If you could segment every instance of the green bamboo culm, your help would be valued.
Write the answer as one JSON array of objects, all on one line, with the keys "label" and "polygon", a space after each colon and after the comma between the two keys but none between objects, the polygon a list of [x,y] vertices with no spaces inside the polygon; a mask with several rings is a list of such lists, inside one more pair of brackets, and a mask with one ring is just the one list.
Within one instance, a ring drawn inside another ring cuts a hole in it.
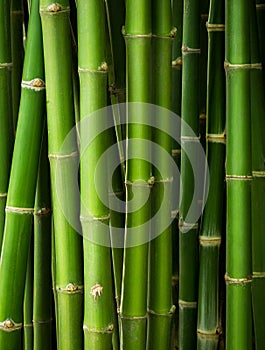
[{"label": "green bamboo culm", "polygon": [[249,0],[226,1],[226,41],[225,54],[226,82],[226,98],[227,103],[226,114],[227,136],[226,171],[227,193],[227,202],[226,279],[226,349],[252,349],[252,321],[251,298],[251,276],[252,270],[251,247],[251,185],[252,173],[251,156],[250,83],[250,33],[249,18],[250,4]]},{"label": "green bamboo culm", "polygon": [[12,92],[13,114],[13,121],[14,129],[16,129],[21,91],[21,84],[23,65],[24,54],[23,37],[23,23],[24,17],[23,4],[23,0],[11,0],[11,37],[12,59],[13,64],[12,69]]},{"label": "green bamboo culm", "polygon": [[263,81],[265,84],[265,47],[264,43],[265,29],[263,24],[265,19],[265,1],[263,0],[256,0],[257,22],[258,24],[259,46],[260,52],[260,58],[262,63],[263,77]]},{"label": "green bamboo culm", "polygon": [[32,216],[36,186],[39,156],[42,134],[45,96],[43,58],[41,24],[39,14],[39,0],[32,0],[23,73],[22,88],[18,123],[11,170],[6,207],[6,218],[0,268],[0,348],[11,350],[20,350],[22,344],[23,298],[32,225]]},{"label": "green bamboo culm", "polygon": [[[79,54],[80,102],[81,124],[80,128],[81,138],[81,169],[81,180],[80,184],[82,205],[81,210],[81,221],[83,232],[85,290],[84,329],[85,349],[112,349],[113,317],[113,291],[111,267],[111,256],[109,230],[109,221],[110,215],[108,206],[101,199],[97,189],[97,184],[100,184],[102,194],[107,202],[108,198],[108,180],[106,176],[107,164],[100,166],[99,176],[95,179],[95,173],[97,164],[107,145],[106,134],[100,134],[100,128],[104,128],[105,120],[101,120],[94,113],[107,105],[107,79],[106,48],[105,9],[103,0],[84,1],[78,0],[78,40]],[[106,238],[105,245],[101,245],[98,239],[103,234]],[[104,112],[100,111],[100,116],[104,116]]]},{"label": "green bamboo culm", "polygon": [[25,284],[24,298],[23,307],[23,350],[33,350],[33,322],[32,324],[33,316],[33,246],[33,242],[31,238],[31,240],[28,257],[26,277]]},{"label": "green bamboo culm", "polygon": [[208,34],[208,61],[207,106],[206,145],[207,157],[209,168],[209,177],[205,180],[210,182],[209,192],[203,214],[200,231],[200,260],[199,283],[198,306],[197,341],[197,349],[202,349],[217,350],[218,346],[219,338],[220,315],[219,310],[219,264],[220,248],[223,225],[222,221],[223,217],[224,180],[225,146],[225,137],[224,133],[225,123],[225,74],[223,66],[225,49],[224,20],[224,2],[221,1],[211,0],[210,4],[209,17],[207,24]]},{"label": "green bamboo culm", "polygon": [[[197,286],[198,274],[197,260],[198,251],[197,242],[198,222],[187,222],[186,218],[192,201],[194,188],[194,176],[192,168],[186,153],[182,149],[181,158],[181,201],[179,211],[179,227],[180,231],[179,242],[179,349],[192,349],[196,348],[197,303]],[[195,152],[198,146],[199,136],[199,73],[200,51],[200,11],[199,2],[192,2],[184,0],[183,25],[182,66],[182,98],[181,111],[182,119],[185,123],[181,124],[181,145],[191,152]],[[186,126],[187,124],[191,129]]]},{"label": "green bamboo culm", "polygon": [[[174,0],[172,3],[172,21],[173,25],[176,29],[176,34],[173,42],[172,51],[172,110],[177,116],[181,116],[181,106],[182,84],[182,54],[181,49],[182,45],[183,13],[183,0]],[[178,304],[179,276],[179,230],[178,226],[179,216],[179,194],[180,186],[179,179],[173,176],[172,195],[172,217],[174,218],[172,224],[172,297],[174,306]],[[180,170],[181,154],[181,145],[175,139],[180,140],[180,127],[175,138],[172,142],[172,157],[176,165]],[[177,347],[178,341],[178,308],[176,308],[173,318],[174,318],[174,334],[173,341],[175,346]]]},{"label": "green bamboo culm", "polygon": [[42,143],[42,147],[39,166],[37,185],[36,191],[34,211],[34,272],[33,285],[34,289],[33,304],[33,319],[34,341],[34,349],[43,350],[52,350],[52,290],[51,267],[51,216],[50,183],[50,174],[49,170],[47,136],[48,138],[46,126],[44,127],[44,131]]},{"label": "green bamboo culm", "polygon": [[[82,239],[76,230],[80,230],[79,223],[79,203],[78,192],[75,185],[77,181],[76,171],[78,160],[76,133],[74,129],[75,125],[72,79],[72,64],[71,37],[69,17],[69,1],[63,1],[59,4],[50,2],[46,0],[41,0],[40,5],[40,10],[43,32],[44,55],[46,84],[47,104],[48,143],[51,177],[52,201],[55,248],[55,278],[57,339],[57,349],[81,349],[83,345],[83,334],[82,330],[83,314],[83,268]],[[72,130],[68,142],[64,143],[65,139]],[[62,63],[60,57],[65,57]]]},{"label": "green bamboo culm", "polygon": [[[153,151],[152,158],[154,159],[153,164],[159,164],[158,168],[153,166],[154,183],[151,196],[152,200],[151,206],[152,210],[151,235],[149,265],[148,330],[147,338],[148,340],[148,349],[171,349],[171,343],[172,315],[175,309],[172,305],[172,255],[171,214],[172,174],[171,165],[164,153],[167,152],[169,157],[171,157],[172,142],[170,136],[160,129],[164,129],[170,130],[168,114],[168,110],[171,110],[171,94],[172,74],[171,70],[172,52],[172,38],[175,33],[172,29],[172,24],[171,5],[170,1],[154,1],[152,9],[152,32],[153,36],[152,41],[152,55],[153,59],[152,68],[153,103],[166,109],[156,111],[154,117],[157,118],[157,128],[152,130],[152,141],[160,146]],[[158,210],[162,206],[163,209]]]},{"label": "green bamboo culm", "polygon": [[263,302],[265,295],[265,263],[264,254],[265,244],[263,232],[264,216],[259,214],[265,210],[264,196],[265,190],[265,167],[264,163],[265,153],[265,144],[263,135],[265,128],[265,106],[263,77],[261,57],[258,39],[258,26],[255,5],[255,1],[251,1],[250,17],[251,29],[250,39],[251,47],[251,60],[252,68],[250,72],[251,86],[251,118],[252,140],[252,174],[253,178],[252,185],[252,272],[253,277],[252,288],[252,299],[255,342],[255,349],[259,350],[263,349],[265,340],[265,328],[264,319],[265,307]]},{"label": "green bamboo culm", "polygon": [[10,1],[2,1],[0,7],[0,116],[1,114],[0,123],[0,156],[2,167],[1,165],[0,186],[0,246],[1,248],[5,219],[5,209],[9,177],[13,146],[13,132],[12,109],[12,78],[11,76],[12,62],[10,40]]},{"label": "green bamboo culm", "polygon": [[[127,74],[126,81],[127,103],[127,120],[128,124],[127,128],[126,165],[126,202],[128,210],[126,214],[125,243],[120,318],[121,322],[121,346],[125,349],[146,349],[147,303],[148,248],[148,244],[143,240],[146,236],[148,240],[149,232],[148,221],[150,217],[150,198],[149,200],[151,177],[151,166],[149,162],[151,154],[150,140],[151,136],[150,128],[144,124],[147,115],[144,103],[151,103],[151,97],[151,4],[150,0],[139,0],[135,1],[127,0],[126,5],[126,17],[124,35],[125,33]],[[135,234],[143,238],[142,242],[138,243],[134,241]]]}]

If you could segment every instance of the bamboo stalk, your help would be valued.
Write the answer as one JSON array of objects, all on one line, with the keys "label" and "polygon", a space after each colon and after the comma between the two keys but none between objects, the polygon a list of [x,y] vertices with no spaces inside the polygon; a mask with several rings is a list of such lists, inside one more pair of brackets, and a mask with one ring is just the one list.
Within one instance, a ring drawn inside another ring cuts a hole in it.
[{"label": "bamboo stalk", "polygon": [[[171,334],[172,325],[171,322],[175,307],[172,307],[172,255],[171,214],[172,172],[170,163],[163,153],[166,151],[171,157],[171,139],[169,135],[159,129],[165,128],[170,130],[170,127],[167,116],[167,111],[161,111],[154,116],[158,119],[158,128],[152,131],[152,140],[161,147],[153,151],[152,158],[159,164],[159,168],[153,166],[154,183],[151,196],[152,200],[151,206],[153,216],[151,226],[151,233],[155,238],[151,240],[150,245],[149,269],[148,328],[147,342],[148,349],[170,349],[172,341]],[[172,46],[172,38],[175,34],[172,25],[171,5],[170,1],[153,1],[152,16],[153,36],[152,41],[153,73],[152,77],[153,93],[153,103],[169,110],[171,109],[171,93],[170,89],[172,82],[171,68]],[[163,203],[166,203],[162,210],[159,211],[159,215],[155,215]]]},{"label": "bamboo stalk", "polygon": [[12,64],[10,40],[10,1],[2,1],[0,7],[0,116],[1,114],[0,123],[0,156],[2,167],[0,178],[0,246],[1,248],[5,219],[5,209],[11,161],[13,145],[13,130],[12,111],[11,74]]},{"label": "bamboo stalk", "polygon": [[[95,178],[96,166],[107,145],[106,134],[97,134],[97,129],[104,128],[104,119],[100,121],[94,112],[106,106],[107,102],[107,69],[105,47],[105,17],[104,1],[79,1],[78,8],[78,29],[80,96],[81,128],[81,195],[83,203],[81,207],[81,221],[83,232],[85,287],[84,331],[85,341],[85,349],[99,348],[112,349],[113,317],[113,295],[111,265],[111,254],[109,236],[109,209],[102,201],[97,191],[97,184],[100,184],[101,190],[104,196],[108,198],[108,181],[106,177],[107,163],[100,167],[99,177]],[[107,237],[106,245],[100,245],[97,237],[104,233]],[[88,129],[95,138],[86,147],[88,140]],[[105,112],[100,112],[102,117]],[[96,33],[93,28],[97,28]]]},{"label": "bamboo stalk", "polygon": [[[150,68],[151,42],[151,2],[147,0],[143,1],[139,0],[135,1],[127,0],[126,5],[125,40],[126,46],[127,79],[126,86],[128,107],[127,105],[127,130],[126,185],[126,202],[128,210],[126,214],[125,245],[120,316],[122,328],[121,343],[124,349],[146,349],[147,300],[148,244],[144,243],[138,245],[129,243],[134,242],[134,236],[138,234],[142,237],[149,234],[149,228],[144,225],[150,218],[150,200],[143,204],[149,193],[151,169],[150,163],[146,160],[150,160],[150,144],[141,143],[142,139],[151,140],[150,128],[144,125],[146,114],[143,104],[134,104],[130,102],[151,102]],[[137,115],[141,115],[142,124],[137,123]],[[138,146],[133,146],[134,142],[139,142]],[[136,209],[140,202],[141,209]],[[134,137],[140,139],[135,141]],[[144,228],[140,229],[143,224]]]},{"label": "bamboo stalk", "polygon": [[6,208],[6,218],[0,268],[0,320],[1,324],[0,331],[0,348],[20,350],[21,346],[21,337],[23,302],[24,289],[31,232],[32,216],[34,201],[43,122],[44,104],[44,82],[43,59],[41,29],[38,7],[38,1],[32,1],[31,13],[28,34],[23,73],[23,80],[18,124],[11,171]]},{"label": "bamboo stalk", "polygon": [[220,248],[223,225],[222,221],[223,217],[224,180],[225,144],[224,127],[225,129],[225,76],[223,67],[224,57],[224,3],[219,1],[211,0],[210,5],[209,18],[207,25],[209,42],[208,45],[208,64],[207,117],[206,135],[207,157],[209,168],[209,178],[205,180],[210,183],[208,196],[202,219],[200,233],[200,261],[198,305],[197,344],[198,349],[217,349],[218,345],[220,328],[219,299],[219,264]]},{"label": "bamboo stalk", "polygon": [[252,260],[253,279],[252,286],[252,298],[255,344],[255,349],[259,350],[263,349],[265,340],[265,333],[264,316],[265,310],[263,301],[265,288],[265,271],[264,248],[265,244],[263,234],[264,216],[259,214],[265,210],[264,201],[265,179],[264,159],[265,151],[265,144],[263,135],[265,128],[265,107],[262,65],[260,53],[258,27],[256,11],[255,5],[255,1],[252,1],[250,11],[251,35],[250,39],[251,45],[251,63],[253,67],[250,72],[251,86],[251,111],[252,143],[252,174],[253,178],[252,185]]},{"label": "bamboo stalk", "polygon": [[264,0],[256,0],[257,23],[258,25],[259,44],[260,54],[260,58],[262,63],[263,77],[263,81],[265,84],[265,47],[264,43],[265,31],[263,23],[264,23],[265,17],[265,4]]},{"label": "bamboo stalk", "polygon": [[[182,55],[181,50],[182,44],[183,10],[183,0],[174,0],[172,4],[172,18],[173,26],[177,28],[175,38],[173,42],[172,53],[172,110],[177,116],[181,116],[181,105],[182,83]],[[174,217],[172,224],[172,288],[173,304],[177,306],[179,295],[179,231],[178,224],[179,216],[178,218],[179,210],[179,197],[180,183],[173,176],[172,195],[172,214]],[[179,143],[173,140],[172,145],[172,156],[178,168],[180,168],[181,156],[181,148]],[[178,307],[173,315],[174,321],[174,343],[177,348],[178,341]],[[180,134],[181,130],[179,128],[178,134],[175,138],[180,139]]]},{"label": "bamboo stalk", "polygon": [[250,107],[250,38],[249,17],[250,5],[249,1],[236,1],[226,1],[226,67],[227,125],[227,148],[226,171],[227,193],[227,233],[226,286],[226,349],[250,349],[252,345],[251,286],[251,273],[252,269],[251,250],[251,158]]},{"label": "bamboo stalk", "polygon": [[52,291],[51,268],[51,220],[50,187],[50,180],[47,143],[47,130],[45,126],[42,144],[42,148],[39,167],[38,178],[35,201],[34,212],[34,288],[33,311],[34,346],[34,349],[43,350],[48,350],[52,349]]},{"label": "bamboo stalk", "polygon": [[[58,349],[78,349],[83,347],[82,323],[83,319],[83,279],[82,256],[82,240],[77,231],[79,227],[79,202],[75,185],[76,181],[76,171],[78,156],[75,129],[69,142],[63,144],[66,137],[75,126],[74,112],[72,78],[71,36],[69,20],[69,1],[61,1],[59,4],[44,0],[39,3],[43,32],[45,71],[47,91],[47,109],[49,154],[51,174],[52,199],[56,262],[56,291],[57,343]],[[60,57],[65,57],[62,63]]]},{"label": "bamboo stalk", "polygon": [[[189,160],[186,153],[182,151],[181,158],[181,182],[182,186],[181,193],[182,197],[180,205],[179,214],[180,237],[179,244],[179,322],[179,349],[194,349],[196,345],[197,298],[197,281],[198,277],[197,258],[197,234],[198,222],[187,222],[186,218],[192,201],[194,188],[193,173]],[[199,139],[199,81],[200,43],[199,29],[200,23],[200,10],[198,2],[192,4],[188,1],[184,1],[183,29],[182,64],[182,120],[186,123],[181,125],[181,140],[182,146],[194,153],[198,147],[197,143]],[[189,130],[186,125],[189,125],[192,130]]]},{"label": "bamboo stalk", "polygon": [[33,350],[33,322],[32,324],[33,316],[33,243],[32,239],[29,250],[27,265],[27,268],[25,284],[24,298],[23,307],[23,350]]},{"label": "bamboo stalk", "polygon": [[13,65],[12,68],[12,91],[13,113],[13,121],[14,129],[16,129],[19,107],[20,98],[21,90],[21,84],[23,65],[24,54],[23,39],[23,21],[24,17],[23,4],[23,0],[11,0],[11,36],[12,58]]}]

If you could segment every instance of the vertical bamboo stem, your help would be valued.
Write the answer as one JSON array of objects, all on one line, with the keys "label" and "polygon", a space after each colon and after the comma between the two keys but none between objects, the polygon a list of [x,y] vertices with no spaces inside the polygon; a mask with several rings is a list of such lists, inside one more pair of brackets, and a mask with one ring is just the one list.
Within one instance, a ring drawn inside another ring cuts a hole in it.
[{"label": "vertical bamboo stem", "polygon": [[23,23],[24,17],[23,4],[23,0],[11,0],[11,36],[12,58],[13,65],[12,70],[12,91],[13,113],[13,121],[14,129],[16,129],[17,119],[18,115],[20,98],[21,90],[21,85],[23,65],[24,54],[23,39]]},{"label": "vertical bamboo stem", "polygon": [[[159,164],[159,168],[153,166],[154,183],[151,196],[152,200],[151,206],[153,216],[151,226],[151,233],[155,238],[151,240],[150,245],[149,275],[148,322],[148,349],[170,349],[172,344],[171,333],[172,326],[171,322],[173,313],[175,308],[172,307],[172,287],[171,283],[172,277],[172,239],[170,222],[171,218],[172,169],[168,160],[163,153],[164,150],[171,156],[171,137],[158,128],[152,131],[152,139],[159,147],[155,149],[152,155],[154,162]],[[169,110],[171,109],[171,88],[172,81],[171,68],[172,46],[172,37],[175,33],[172,29],[172,24],[171,5],[170,1],[153,1],[152,16],[153,36],[152,41],[153,73],[152,77],[153,93],[153,103]],[[156,113],[154,117],[158,119],[158,125],[161,129],[165,128],[165,123],[168,123],[167,111],[161,111]],[[159,215],[155,215],[163,203],[165,203]],[[170,124],[166,126],[170,131]]]},{"label": "vertical bamboo stem", "polygon": [[1,167],[2,170],[0,176],[0,246],[1,248],[5,219],[5,209],[7,193],[13,146],[13,130],[12,111],[11,74],[12,64],[10,40],[10,1],[1,1],[0,10],[0,117],[0,157],[2,166]]},{"label": "vertical bamboo stem", "polygon": [[222,222],[223,216],[222,210],[223,206],[224,188],[224,182],[225,142],[224,130],[225,124],[225,77],[223,65],[224,59],[224,3],[220,1],[211,0],[210,4],[209,19],[207,23],[208,35],[208,63],[207,116],[206,137],[207,157],[209,168],[209,178],[205,179],[210,182],[209,192],[203,215],[200,232],[200,265],[199,282],[197,340],[197,349],[218,349],[220,319],[219,312],[220,307],[219,302],[219,260],[221,237],[223,226]]},{"label": "vertical bamboo stem", "polygon": [[[105,9],[103,0],[96,0],[88,2],[79,0],[78,7],[78,31],[80,95],[81,129],[81,195],[83,204],[81,208],[81,222],[83,231],[85,286],[85,300],[84,323],[85,349],[99,348],[104,349],[112,349],[113,317],[113,291],[111,267],[111,255],[109,235],[109,209],[102,201],[97,191],[97,184],[100,184],[104,196],[108,199],[108,181],[106,177],[107,163],[100,168],[99,177],[95,178],[96,166],[107,145],[106,134],[98,134],[96,130],[104,127],[104,119],[101,123],[94,112],[106,106],[107,102],[107,75],[105,30]],[[98,244],[97,237],[104,233],[107,237],[106,246]],[[88,143],[88,129],[95,138]],[[105,116],[103,112],[99,112],[101,116]]]},{"label": "vertical bamboo stem", "polygon": [[250,349],[252,345],[251,285],[251,273],[252,269],[251,262],[251,181],[252,177],[251,170],[251,161],[250,104],[250,36],[249,18],[250,4],[249,0],[241,1],[226,1],[226,66],[227,126],[227,149],[226,170],[227,192],[227,244],[226,279],[226,349]]},{"label": "vertical bamboo stem", "polygon": [[34,349],[43,350],[48,350],[52,349],[52,290],[51,267],[51,220],[50,183],[49,164],[48,159],[47,130],[45,126],[42,144],[42,148],[40,160],[38,178],[35,201],[34,212],[34,279],[33,319],[34,339]]},{"label": "vertical bamboo stem", "polygon": [[[81,236],[77,233],[79,222],[79,205],[78,194],[75,187],[78,156],[75,130],[73,130],[75,124],[74,111],[72,77],[72,67],[71,36],[69,18],[69,1],[65,0],[57,3],[44,0],[39,3],[43,31],[43,35],[47,100],[48,140],[51,175],[52,200],[56,259],[56,293],[57,341],[58,349],[70,349],[82,348],[83,344],[82,322],[83,318],[83,290],[82,243]],[[70,141],[64,144],[65,139],[72,130],[73,134]],[[75,224],[75,228],[70,224],[69,219]],[[62,204],[66,205],[63,212]],[[60,57],[64,57],[63,62]]]},{"label": "vertical bamboo stem", "polygon": [[146,349],[147,296],[148,243],[137,245],[129,246],[130,242],[133,242],[135,233],[140,232],[141,236],[149,235],[148,229],[141,229],[137,226],[143,225],[150,217],[150,199],[137,211],[131,202],[134,192],[134,203],[139,205],[149,194],[151,168],[150,163],[146,160],[150,159],[150,145],[140,143],[137,147],[133,147],[134,138],[150,140],[150,127],[136,122],[137,116],[141,115],[143,124],[146,119],[144,105],[135,104],[131,102],[151,102],[150,68],[151,42],[151,0],[127,0],[126,5],[125,40],[126,44],[127,78],[126,88],[128,105],[127,110],[128,115],[127,138],[126,191],[126,203],[129,210],[126,214],[125,245],[122,288],[121,305],[121,310],[120,314],[122,327],[121,343],[123,347],[129,350],[134,349]]},{"label": "vertical bamboo stem", "polygon": [[33,350],[33,322],[32,324],[33,316],[33,244],[33,240],[31,240],[28,257],[26,277],[25,284],[24,298],[23,307],[23,350]]},{"label": "vertical bamboo stem", "polygon": [[[186,218],[193,196],[193,171],[186,153],[182,151],[181,158],[181,181],[182,185],[181,194],[182,195],[179,212],[180,239],[179,242],[179,309],[179,349],[194,349],[196,345],[197,296],[197,281],[198,277],[197,258],[197,238],[198,222],[187,222]],[[199,137],[199,73],[200,51],[200,11],[199,2],[192,2],[184,0],[183,29],[182,64],[182,104],[181,106],[183,122],[181,128],[181,143],[192,152],[196,152],[197,144]],[[189,125],[192,130],[187,129],[186,125]]]}]

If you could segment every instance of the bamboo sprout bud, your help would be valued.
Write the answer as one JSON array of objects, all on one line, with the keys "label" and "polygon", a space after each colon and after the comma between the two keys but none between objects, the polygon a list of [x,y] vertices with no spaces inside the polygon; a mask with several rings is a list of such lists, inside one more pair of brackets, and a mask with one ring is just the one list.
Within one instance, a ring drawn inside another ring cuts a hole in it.
[{"label": "bamboo sprout bud", "polygon": [[91,288],[90,293],[94,298],[94,302],[97,302],[97,299],[102,295],[103,287],[104,286],[102,286],[98,283],[96,284],[92,287]]}]

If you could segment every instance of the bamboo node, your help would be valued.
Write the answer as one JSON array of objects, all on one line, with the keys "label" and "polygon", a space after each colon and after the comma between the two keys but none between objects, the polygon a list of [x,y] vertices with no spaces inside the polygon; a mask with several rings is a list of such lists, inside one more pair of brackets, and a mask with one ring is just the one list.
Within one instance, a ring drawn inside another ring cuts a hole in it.
[{"label": "bamboo node", "polygon": [[175,27],[173,27],[170,33],[170,36],[173,38],[175,38],[177,34],[177,28]]},{"label": "bamboo node", "polygon": [[44,208],[46,207],[42,208],[41,208],[37,210],[35,210],[34,215],[39,216],[45,216],[50,214],[51,213],[51,209],[49,208]]},{"label": "bamboo node", "polygon": [[253,272],[252,277],[256,279],[259,278],[265,278],[265,272]]},{"label": "bamboo node", "polygon": [[255,69],[262,70],[262,64],[260,63],[247,63],[237,64],[233,64],[227,61],[225,61],[224,64],[224,68],[227,72],[228,70],[251,69]]},{"label": "bamboo node", "polygon": [[179,302],[179,307],[182,308],[197,308],[197,302],[193,301],[195,302],[191,301],[186,301],[179,299],[178,304]]},{"label": "bamboo node", "polygon": [[99,68],[100,71],[102,71],[106,72],[108,70],[108,66],[106,62],[102,62],[102,63]]},{"label": "bamboo node", "polygon": [[241,181],[245,180],[246,181],[250,181],[254,178],[250,175],[228,175],[227,173],[226,177],[226,181],[233,180]]},{"label": "bamboo node", "polygon": [[25,208],[9,206],[6,206],[5,211],[8,212],[16,213],[21,214],[32,214],[34,212],[34,208]]},{"label": "bamboo node", "polygon": [[221,242],[221,237],[207,236],[199,236],[199,239],[200,245],[205,246],[220,246]]},{"label": "bamboo node", "polygon": [[212,32],[214,31],[216,32],[225,31],[225,25],[223,24],[214,24],[208,23],[208,20],[206,23],[206,27],[208,32]]},{"label": "bamboo node", "polygon": [[103,286],[102,286],[98,283],[95,284],[95,285],[91,287],[90,294],[91,295],[94,297],[94,302],[97,302],[98,298],[102,295],[103,290]]},{"label": "bamboo node", "polygon": [[265,10],[265,4],[256,4],[256,9],[259,10]]},{"label": "bamboo node", "polygon": [[172,156],[175,157],[173,156],[177,156],[181,155],[181,149],[172,149],[171,152]]},{"label": "bamboo node", "polygon": [[45,83],[42,79],[38,78],[36,78],[29,81],[26,81],[22,80],[21,84],[22,88],[26,88],[31,89],[37,91],[44,90],[45,88]]},{"label": "bamboo node", "polygon": [[7,197],[7,193],[0,193],[0,199],[2,197],[3,198]]},{"label": "bamboo node", "polygon": [[253,282],[252,281],[252,275],[250,275],[244,278],[235,278],[231,277],[226,273],[224,277],[225,281],[227,285],[230,284],[238,284],[243,285],[249,283]]},{"label": "bamboo node", "polygon": [[182,57],[177,57],[176,59],[172,61],[172,67],[174,67],[180,70],[182,69]]},{"label": "bamboo node", "polygon": [[155,181],[155,177],[153,176],[152,176],[148,179],[148,183],[150,186],[154,185]]},{"label": "bamboo node", "polygon": [[199,54],[201,53],[201,49],[199,48],[191,48],[186,45],[187,44],[183,44],[182,49],[182,53],[183,55],[190,54]]},{"label": "bamboo node", "polygon": [[56,287],[56,290],[59,292],[70,294],[72,294],[83,293],[83,289],[84,289],[83,285],[78,285],[75,283],[70,282],[70,283],[67,284],[65,288],[60,287]]},{"label": "bamboo node", "polygon": [[176,218],[176,220],[179,216],[179,211],[177,208],[176,210],[172,210],[171,213],[171,218]]},{"label": "bamboo node", "polygon": [[226,142],[226,132],[224,131],[223,133],[217,134],[210,133],[206,133],[206,140],[209,142],[217,143],[221,143],[225,144]]},{"label": "bamboo node", "polygon": [[208,14],[201,14],[201,19],[207,21],[209,16]]},{"label": "bamboo node", "polygon": [[5,330],[3,331],[11,332],[22,328],[22,323],[16,323],[11,319],[7,319],[3,322],[0,322],[0,329]]},{"label": "bamboo node", "polygon": [[7,62],[9,63],[0,63],[0,69],[6,69],[4,68],[12,69],[13,65],[13,63],[11,62]]},{"label": "bamboo node", "polygon": [[53,12],[58,12],[62,10],[62,6],[61,5],[57,3],[52,3],[54,4],[51,4],[47,7],[48,11]]},{"label": "bamboo node", "polygon": [[155,316],[164,317],[172,317],[172,316],[175,312],[176,308],[175,305],[172,305],[169,311],[170,312],[164,313],[157,313],[156,311],[149,309],[148,308],[148,313]]}]

